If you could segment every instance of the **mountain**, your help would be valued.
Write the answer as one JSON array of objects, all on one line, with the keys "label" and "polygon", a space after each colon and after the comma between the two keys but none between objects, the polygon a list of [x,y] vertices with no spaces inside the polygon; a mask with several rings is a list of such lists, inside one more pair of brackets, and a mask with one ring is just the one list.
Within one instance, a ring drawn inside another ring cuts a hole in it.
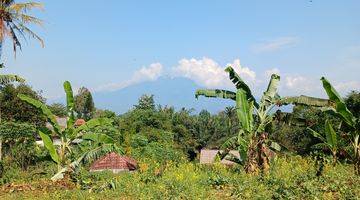
[{"label": "mountain", "polygon": [[203,108],[213,113],[219,112],[227,106],[234,105],[234,101],[228,100],[200,97],[197,101],[194,96],[196,89],[202,88],[192,80],[184,78],[176,78],[162,77],[155,81],[149,82],[144,82],[111,92],[99,92],[93,93],[93,96],[96,107],[103,109],[108,109],[120,114],[127,111],[137,104],[139,97],[144,94],[153,94],[156,104],[172,106],[177,109],[186,108],[194,108],[196,112],[200,112]]}]

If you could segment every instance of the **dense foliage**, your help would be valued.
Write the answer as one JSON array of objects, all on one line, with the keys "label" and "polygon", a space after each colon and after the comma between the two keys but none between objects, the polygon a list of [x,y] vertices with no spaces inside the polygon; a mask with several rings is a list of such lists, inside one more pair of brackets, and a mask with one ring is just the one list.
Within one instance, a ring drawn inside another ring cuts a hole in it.
[{"label": "dense foliage", "polygon": [[[52,182],[50,178],[59,171],[59,166],[53,161],[49,148],[35,145],[35,140],[39,139],[38,130],[45,130],[29,119],[26,124],[15,118],[1,122],[0,133],[3,143],[3,158],[0,182],[2,186],[0,193],[5,198],[85,198],[166,199],[180,198],[187,199],[344,199],[351,199],[360,195],[358,185],[360,181],[359,176],[355,176],[349,155],[345,154],[346,146],[336,148],[337,165],[333,165],[333,154],[329,145],[319,149],[314,147],[326,142],[313,135],[312,130],[325,137],[326,121],[338,126],[341,120],[318,109],[302,105],[295,105],[291,114],[279,111],[274,113],[274,119],[267,129],[271,133],[270,139],[279,143],[282,147],[282,151],[275,159],[271,160],[271,166],[267,175],[247,175],[242,167],[236,166],[229,168],[217,163],[211,167],[198,164],[200,149],[218,149],[229,139],[237,135],[241,127],[234,107],[227,107],[224,111],[214,114],[204,110],[196,114],[194,110],[184,108],[176,110],[172,107],[157,105],[152,95],[143,95],[135,106],[121,116],[109,110],[94,110],[92,118],[84,127],[74,127],[70,124],[65,130],[58,130],[59,136],[64,135],[64,139],[71,150],[66,155],[60,169],[82,158],[81,165],[73,165],[63,180]],[[119,153],[129,155],[138,161],[138,170],[133,173],[112,174],[108,172],[91,173],[87,170],[94,159],[115,148],[105,148],[108,144],[115,145]],[[68,99],[66,106],[55,104],[48,106],[48,110],[60,116],[74,117],[73,122],[76,118],[76,113],[69,112],[73,101]],[[359,96],[354,91],[345,99],[348,107],[356,111]],[[75,138],[82,138],[83,142],[74,145],[71,141]],[[3,103],[9,105],[6,101],[13,101],[13,98],[3,98]],[[35,104],[44,102],[43,98],[38,98]],[[33,113],[39,112],[36,108],[26,112]],[[80,133],[79,137],[70,136],[75,132]],[[38,191],[47,191],[46,197]],[[71,88],[64,89],[69,93]],[[45,116],[40,112],[37,116]],[[14,89],[14,86],[6,86]]]}]

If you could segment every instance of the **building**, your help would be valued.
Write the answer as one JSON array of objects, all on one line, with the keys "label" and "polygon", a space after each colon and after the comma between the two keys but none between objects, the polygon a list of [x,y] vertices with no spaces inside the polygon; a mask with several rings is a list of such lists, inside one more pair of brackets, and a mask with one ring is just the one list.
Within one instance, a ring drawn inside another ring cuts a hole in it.
[{"label": "building", "polygon": [[87,123],[86,122],[84,119],[83,119],[77,119],[74,124],[76,128],[77,127],[81,126]]},{"label": "building", "polygon": [[93,163],[90,168],[90,172],[100,171],[109,170],[113,172],[113,173],[117,173],[127,171],[133,171],[137,169],[137,162],[133,159],[129,157],[125,156],[122,156],[114,152],[112,152],[100,158]]},{"label": "building", "polygon": [[[215,161],[216,157],[220,150],[212,150],[202,149],[200,155],[200,164],[213,164]],[[219,162],[226,165],[234,165],[235,163],[227,159],[228,157],[229,159],[229,155],[228,155]],[[228,153],[234,156],[239,159],[240,159],[240,155],[238,151],[233,150]]]}]

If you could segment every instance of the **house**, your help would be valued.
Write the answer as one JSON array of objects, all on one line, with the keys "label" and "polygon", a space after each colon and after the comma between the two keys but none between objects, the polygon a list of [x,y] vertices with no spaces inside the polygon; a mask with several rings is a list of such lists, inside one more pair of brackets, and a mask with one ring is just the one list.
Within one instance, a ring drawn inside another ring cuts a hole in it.
[{"label": "house", "polygon": [[77,119],[74,124],[77,128],[78,127],[85,124],[87,122],[83,119]]},{"label": "house", "polygon": [[93,163],[90,168],[90,172],[92,172],[108,170],[112,171],[113,173],[117,173],[127,171],[133,171],[137,169],[137,162],[133,159],[129,157],[125,156],[122,156],[114,152],[111,152],[95,161]]},{"label": "house", "polygon": [[[202,149],[200,153],[200,164],[213,164],[215,161],[216,157],[219,152],[223,152],[219,150],[212,150]],[[228,159],[230,155],[228,155],[219,162],[225,165],[234,165],[235,163],[229,160]],[[233,150],[228,153],[234,156],[239,159],[240,159],[240,155],[238,151]]]},{"label": "house", "polygon": [[[56,116],[55,118],[61,129],[65,129],[67,126],[67,117],[58,117]],[[51,130],[53,130],[53,126],[48,122],[47,121],[46,126],[47,128]]]}]

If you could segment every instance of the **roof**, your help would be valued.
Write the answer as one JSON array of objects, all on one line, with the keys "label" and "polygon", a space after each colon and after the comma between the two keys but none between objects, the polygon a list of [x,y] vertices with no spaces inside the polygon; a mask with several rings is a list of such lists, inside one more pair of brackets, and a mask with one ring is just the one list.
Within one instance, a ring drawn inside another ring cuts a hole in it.
[{"label": "roof", "polygon": [[[212,150],[202,149],[200,155],[200,164],[213,164],[215,160],[217,153],[218,155],[219,150]],[[231,165],[235,164],[234,162],[227,160],[228,156],[225,157],[225,158],[221,160],[221,163],[227,165]],[[229,152],[229,153],[238,158],[240,158],[240,155],[238,151],[233,150]]]},{"label": "roof", "polygon": [[78,119],[76,120],[74,125],[76,126],[80,126],[85,124],[87,122],[83,119]]},{"label": "roof", "polygon": [[[67,117],[55,117],[55,118],[61,129],[65,129],[67,126]],[[52,125],[48,122],[46,123],[46,127],[52,130],[53,130],[53,129]]]},{"label": "roof", "polygon": [[137,162],[133,159],[129,157],[125,156],[121,156],[118,154],[114,152],[112,152],[108,154],[95,161],[91,166],[90,169],[91,171],[102,170],[135,170],[137,167]]}]

